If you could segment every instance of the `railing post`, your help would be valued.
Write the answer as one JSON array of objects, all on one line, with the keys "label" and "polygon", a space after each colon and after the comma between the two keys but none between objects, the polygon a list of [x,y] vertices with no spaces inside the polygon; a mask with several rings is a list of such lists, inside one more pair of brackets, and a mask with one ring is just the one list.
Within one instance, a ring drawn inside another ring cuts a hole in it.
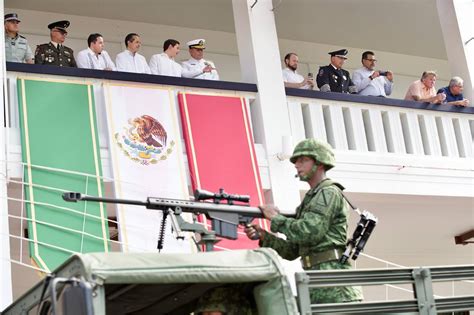
[{"label": "railing post", "polygon": [[298,306],[301,315],[311,315],[311,303],[309,291],[309,276],[304,272],[297,272],[295,275],[295,279],[296,283],[298,300],[297,298]]},{"label": "railing post", "polygon": [[437,315],[436,308],[432,286],[432,282],[430,270],[427,268],[418,268],[413,270],[412,275],[413,275],[415,296],[417,300],[419,312],[420,315]]}]

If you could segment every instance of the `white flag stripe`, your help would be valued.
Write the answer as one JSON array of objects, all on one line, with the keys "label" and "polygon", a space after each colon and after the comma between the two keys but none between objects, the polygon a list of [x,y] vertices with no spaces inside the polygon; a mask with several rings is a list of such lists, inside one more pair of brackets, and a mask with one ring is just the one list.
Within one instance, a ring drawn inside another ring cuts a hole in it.
[{"label": "white flag stripe", "polygon": [[[144,200],[149,196],[179,199],[188,199],[188,194],[180,134],[176,106],[173,96],[169,89],[153,88],[146,86],[129,86],[109,84],[104,84],[109,141],[114,179],[115,196],[119,198]],[[119,223],[119,237],[124,244],[123,251],[157,251],[158,234],[161,226],[162,211],[147,210],[142,207],[126,205],[117,207],[117,219]],[[191,252],[194,248],[191,237],[184,240],[177,240],[172,234],[169,220],[167,220],[163,252]]]}]

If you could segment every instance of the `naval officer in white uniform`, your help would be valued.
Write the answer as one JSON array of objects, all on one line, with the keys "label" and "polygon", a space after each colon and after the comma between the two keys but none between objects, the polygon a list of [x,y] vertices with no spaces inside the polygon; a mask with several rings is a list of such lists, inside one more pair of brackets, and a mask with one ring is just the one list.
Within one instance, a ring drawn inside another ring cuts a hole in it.
[{"label": "naval officer in white uniform", "polygon": [[219,75],[213,62],[206,60],[203,58],[205,46],[205,39],[195,39],[187,43],[191,57],[189,60],[182,62],[182,76],[188,78],[202,79],[213,80],[219,80]]}]

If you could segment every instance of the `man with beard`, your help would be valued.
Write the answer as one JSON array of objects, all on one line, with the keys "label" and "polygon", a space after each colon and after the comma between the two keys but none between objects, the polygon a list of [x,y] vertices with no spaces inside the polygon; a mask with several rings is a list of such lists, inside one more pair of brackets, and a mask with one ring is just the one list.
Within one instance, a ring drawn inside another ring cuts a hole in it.
[{"label": "man with beard", "polygon": [[310,76],[304,77],[297,72],[298,65],[299,63],[299,59],[296,53],[289,53],[285,56],[284,60],[286,67],[282,71],[285,87],[305,89],[313,89],[314,85],[314,79]]}]

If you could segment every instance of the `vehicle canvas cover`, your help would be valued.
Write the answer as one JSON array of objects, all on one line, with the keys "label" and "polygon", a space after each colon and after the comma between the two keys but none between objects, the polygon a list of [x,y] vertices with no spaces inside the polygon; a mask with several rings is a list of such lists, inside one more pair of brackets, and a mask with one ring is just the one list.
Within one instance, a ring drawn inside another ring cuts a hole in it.
[{"label": "vehicle canvas cover", "polygon": [[[128,253],[97,253],[77,255],[72,256],[54,272],[57,277],[78,277],[98,286],[99,290],[106,290],[94,296],[94,309],[96,314],[190,314],[197,300],[205,291],[222,285],[243,284],[252,284],[253,294],[259,314],[298,314],[296,302],[278,256],[272,249],[262,248],[260,249],[210,252],[186,254]],[[18,304],[25,297],[41,287],[41,282],[13,304]]]}]

